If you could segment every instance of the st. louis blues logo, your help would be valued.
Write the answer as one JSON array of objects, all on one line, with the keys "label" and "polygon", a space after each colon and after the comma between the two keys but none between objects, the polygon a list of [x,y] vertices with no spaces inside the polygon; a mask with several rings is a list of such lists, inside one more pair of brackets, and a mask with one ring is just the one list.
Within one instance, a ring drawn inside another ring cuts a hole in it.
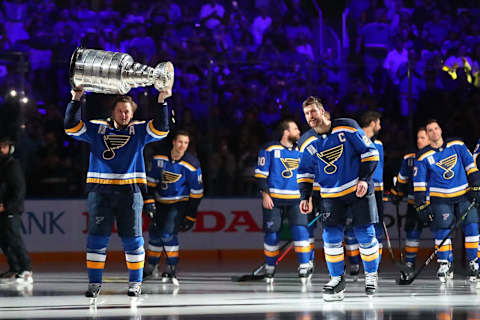
[{"label": "st. louis blues logo", "polygon": [[177,182],[182,176],[182,174],[172,172],[164,170],[162,172],[162,187],[161,185],[162,190],[166,190],[168,188],[168,184]]},{"label": "st. louis blues logo", "polygon": [[335,162],[340,158],[343,152],[343,144],[334,147],[323,151],[321,152],[317,152],[316,154],[319,159],[323,161],[326,165],[323,170],[324,170],[324,172],[328,174],[332,174],[336,172],[338,168],[334,163]]},{"label": "st. louis blues logo", "polygon": [[130,139],[130,135],[104,135],[103,139],[107,149],[102,153],[102,157],[106,160],[110,160],[114,158],[115,156],[115,150],[125,146]]},{"label": "st. louis blues logo", "polygon": [[282,177],[287,179],[292,177],[293,175],[293,171],[297,169],[299,164],[299,159],[297,158],[280,158],[280,162],[281,161],[285,168],[284,172],[283,170],[282,173]]},{"label": "st. louis blues logo", "polygon": [[444,170],[443,177],[447,180],[452,179],[455,175],[453,170],[451,169],[456,165],[457,161],[457,154],[452,155],[437,162],[436,161],[436,165]]}]

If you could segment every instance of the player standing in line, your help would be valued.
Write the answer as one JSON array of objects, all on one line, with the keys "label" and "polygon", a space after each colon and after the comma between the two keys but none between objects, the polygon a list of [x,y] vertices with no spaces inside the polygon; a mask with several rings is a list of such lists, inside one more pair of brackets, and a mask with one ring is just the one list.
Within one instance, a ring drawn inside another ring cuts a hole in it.
[{"label": "player standing in line", "polygon": [[164,100],[171,95],[171,88],[160,92],[153,120],[148,121],[132,121],[137,105],[128,95],[116,98],[112,106],[111,117],[105,120],[97,120],[83,121],[80,114],[81,98],[84,93],[83,89],[74,89],[72,93],[72,100],[67,106],[64,123],[65,132],[75,139],[89,143],[91,147],[90,160],[86,183],[87,183],[89,216],[87,246],[87,267],[89,283],[85,296],[96,299],[100,291],[102,283],[102,275],[106,258],[106,253],[113,222],[116,221],[120,238],[124,248],[129,276],[128,296],[140,296],[144,262],[144,240],[142,234],[142,212],[143,204],[142,191],[145,192],[147,184],[143,153],[144,146],[148,143],[161,140],[168,135],[168,108]]},{"label": "player standing in line", "polygon": [[[404,155],[399,172],[398,172],[396,185],[391,189],[392,201],[397,206],[404,196],[406,196],[408,201],[405,228],[406,235],[405,252],[405,261],[410,273],[415,272],[415,263],[417,254],[419,247],[419,240],[423,227],[423,223],[419,221],[417,213],[414,206],[415,203],[413,189],[413,172],[416,154],[413,152]],[[430,144],[425,127],[420,127],[417,132],[417,152]]]},{"label": "player standing in line", "polygon": [[312,276],[312,266],[310,262],[310,247],[309,236],[307,228],[308,220],[307,214],[301,214],[298,206],[300,197],[297,180],[297,169],[300,158],[300,154],[296,143],[301,135],[296,122],[289,120],[283,120],[280,124],[281,138],[279,142],[270,142],[259,152],[258,161],[255,171],[255,175],[262,197],[264,241],[265,266],[265,275],[267,283],[273,283],[276,262],[279,255],[279,232],[281,228],[283,219],[287,217],[299,265],[298,270],[298,276],[304,284]]},{"label": "player standing in line", "polygon": [[308,200],[311,195],[314,178],[318,176],[321,189],[323,220],[323,236],[325,255],[331,279],[324,287],[323,299],[327,301],[343,300],[345,286],[343,236],[347,218],[352,218],[352,223],[355,235],[361,244],[359,249],[366,273],[365,278],[365,289],[368,296],[375,293],[377,285],[377,274],[379,254],[377,241],[373,224],[378,221],[372,176],[378,163],[378,152],[371,141],[355,121],[351,119],[339,119],[329,120],[322,105],[319,111],[319,119],[315,126],[319,136],[307,146],[301,160],[297,176],[301,195],[300,211],[304,213],[310,212],[312,207]]},{"label": "player standing in line", "polygon": [[[298,143],[300,152],[302,154],[308,144],[317,139],[318,134],[315,128],[320,119],[319,117],[322,104],[319,98],[310,95],[302,104],[304,114],[306,121],[311,128],[303,134],[302,134]],[[316,217],[319,211],[321,198],[320,195],[320,187],[317,176],[313,184],[312,201],[312,208],[313,214],[308,214],[309,222]],[[315,221],[313,224],[308,227],[310,247],[310,263],[312,266],[312,272],[314,267],[314,263],[315,239],[314,234],[317,224]],[[325,110],[325,116],[330,120],[330,114]]]},{"label": "player standing in line", "polygon": [[145,201],[145,210],[151,218],[151,222],[149,226],[149,241],[147,265],[144,270],[144,277],[147,278],[153,274],[162,254],[166,254],[167,271],[162,274],[162,281],[165,282],[170,279],[177,286],[178,282],[176,275],[176,267],[179,257],[179,250],[178,231],[188,231],[193,227],[196,220],[197,210],[203,196],[203,189],[202,174],[199,161],[196,157],[187,151],[190,141],[190,134],[185,131],[177,131],[173,138],[172,147],[154,156],[150,169],[147,174],[149,191]]},{"label": "player standing in line", "polygon": [[[443,140],[441,128],[436,120],[429,120],[426,126],[427,134],[431,144],[418,152],[414,169],[414,189],[416,209],[420,219],[427,222],[432,222],[435,236],[435,244],[438,245],[446,237],[452,224],[464,213],[471,203],[470,194],[476,202],[480,201],[480,179],[479,172],[475,165],[472,155],[461,140]],[[468,265],[468,276],[471,281],[475,281],[478,273],[477,254],[479,233],[478,226],[478,216],[477,207],[472,207],[463,223],[463,229],[465,236],[465,248]],[[437,260],[440,264],[437,275],[442,283],[453,277],[452,259],[453,259],[451,239],[448,239],[439,249]],[[430,200],[430,205],[426,197],[427,185],[429,190]]]},{"label": "player standing in line", "polygon": [[[360,125],[368,138],[371,139],[379,154],[379,161],[372,178],[374,184],[375,196],[379,218],[379,222],[374,225],[379,248],[379,264],[381,259],[383,246],[382,242],[384,233],[382,223],[383,225],[383,211],[384,207],[383,198],[383,179],[384,157],[383,145],[381,141],[376,138],[381,128],[381,114],[374,111],[367,111],[360,119]],[[345,250],[350,262],[350,275],[356,278],[359,274],[361,261],[359,249],[359,244],[355,236],[352,228],[349,225],[345,230]],[[351,214],[356,214],[353,210]]]}]

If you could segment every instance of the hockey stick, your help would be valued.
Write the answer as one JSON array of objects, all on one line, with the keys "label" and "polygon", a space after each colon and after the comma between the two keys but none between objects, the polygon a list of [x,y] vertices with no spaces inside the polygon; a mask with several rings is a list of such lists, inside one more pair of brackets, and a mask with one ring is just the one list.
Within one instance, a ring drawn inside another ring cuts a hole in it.
[{"label": "hockey stick", "polygon": [[[241,282],[259,280],[263,280],[265,277],[265,275],[259,275],[260,272],[265,268],[265,264],[263,264],[259,266],[249,274],[244,275],[240,276],[232,276],[231,280],[235,282]],[[279,251],[281,251],[287,247],[288,245],[288,247],[276,261],[276,266],[281,261],[286,254],[287,253],[291,250],[292,246],[292,241],[290,240],[282,245],[279,249]]]},{"label": "hockey stick", "polygon": [[395,204],[397,223],[398,242],[398,248],[400,252],[400,260],[402,264],[404,261],[404,256],[402,243],[401,238],[401,222],[399,210],[399,204],[397,203]]},{"label": "hockey stick", "polygon": [[[260,272],[265,268],[265,264],[262,264],[252,271],[252,273],[240,276],[232,276],[231,280],[235,282],[241,282],[257,280],[263,280],[265,277],[265,275],[259,275]],[[277,266],[283,259],[290,250],[292,249],[293,245],[293,240],[289,240],[289,241],[283,244],[279,249],[280,252],[282,250],[288,246],[288,247],[277,260],[275,265]],[[307,228],[314,224],[320,217],[322,215],[318,214],[313,220],[308,223]]]},{"label": "hockey stick", "polygon": [[394,253],[391,244],[387,228],[385,222],[382,222],[382,224],[387,243],[387,247],[389,252],[391,256],[392,261],[398,268],[401,274],[401,278],[406,278],[408,274],[408,268],[404,265],[397,261],[394,255]]},{"label": "hockey stick", "polygon": [[398,282],[399,285],[410,285],[418,276],[423,270],[435,257],[442,246],[450,237],[453,231],[457,229],[467,216],[470,210],[476,205],[476,201],[474,199],[472,202],[457,222],[452,225],[448,233],[430,255],[424,262],[411,277],[401,278]]},{"label": "hockey stick", "polygon": [[[401,217],[406,217],[400,215],[399,205],[398,201],[394,204],[395,206],[397,222],[398,243],[398,247],[400,252],[400,260],[402,264],[404,261],[404,256],[402,243],[401,238]],[[397,181],[398,181],[396,176],[394,176],[393,179],[393,185],[396,190],[397,187]]]}]

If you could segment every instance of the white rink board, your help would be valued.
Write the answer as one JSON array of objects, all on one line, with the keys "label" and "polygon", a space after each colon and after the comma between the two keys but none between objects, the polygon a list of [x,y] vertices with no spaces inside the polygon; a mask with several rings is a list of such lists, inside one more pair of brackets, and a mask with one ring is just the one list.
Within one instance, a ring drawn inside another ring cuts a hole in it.
[{"label": "white rink board", "polygon": [[[204,199],[201,203],[196,225],[191,231],[180,234],[180,241],[182,249],[191,250],[241,249],[262,249],[263,235],[261,231],[262,222],[261,200],[253,198],[234,199]],[[22,226],[26,243],[30,252],[67,252],[84,251],[86,240],[87,224],[88,218],[87,201],[82,199],[73,200],[27,200],[25,204],[25,212],[22,217]],[[389,203],[385,204],[386,223],[395,222],[396,213],[394,207]],[[110,250],[122,250],[121,244],[114,230],[109,246]],[[395,223],[388,228],[393,247],[397,246],[397,228]],[[422,234],[423,239],[432,239],[431,233],[427,231]],[[144,235],[148,240],[148,231],[145,220],[144,225]],[[321,237],[318,227],[316,233],[317,243]],[[405,203],[403,203],[400,212],[404,212]],[[424,243],[429,246],[430,240]]]}]

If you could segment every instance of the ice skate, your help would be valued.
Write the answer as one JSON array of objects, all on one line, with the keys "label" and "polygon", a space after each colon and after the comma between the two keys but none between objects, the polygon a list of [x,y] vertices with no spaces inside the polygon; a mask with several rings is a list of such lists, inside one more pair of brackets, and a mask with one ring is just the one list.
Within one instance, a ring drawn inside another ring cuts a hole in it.
[{"label": "ice skate", "polygon": [[302,284],[303,285],[304,285],[309,281],[310,281],[313,274],[313,268],[311,264],[309,263],[302,263],[304,264],[300,264],[298,270],[298,276]]},{"label": "ice skate", "polygon": [[265,268],[265,280],[267,284],[273,284],[275,272],[276,270],[275,266],[266,265]]},{"label": "ice skate", "polygon": [[467,269],[467,275],[470,282],[476,282],[479,271],[478,260],[478,258],[468,262]]},{"label": "ice skate", "polygon": [[344,295],[345,285],[346,285],[344,275],[340,276],[338,276],[332,277],[328,283],[324,285],[323,290],[323,299],[326,301],[340,301],[344,299]]},{"label": "ice skate", "polygon": [[157,275],[158,277],[157,267],[159,266],[150,264],[145,264],[143,271],[143,280],[148,280],[156,278]]},{"label": "ice skate", "polygon": [[370,273],[366,272],[365,275],[365,291],[367,295],[367,296],[371,296],[375,294],[378,282],[378,276],[377,272],[372,272]]},{"label": "ice skate", "polygon": [[162,273],[162,282],[165,283],[170,281],[173,285],[178,286],[179,286],[179,282],[176,276],[176,265],[167,265],[168,271]]},{"label": "ice skate", "polygon": [[453,271],[451,263],[445,262],[441,262],[439,268],[437,272],[437,276],[442,283],[444,283],[449,279],[453,279]]},{"label": "ice skate", "polygon": [[129,285],[127,295],[131,297],[137,297],[141,295],[141,289],[142,283],[140,282],[129,282]]},{"label": "ice skate", "polygon": [[[89,283],[87,291],[85,292],[85,296],[88,298],[95,299],[97,298],[100,292],[102,284],[100,283]],[[94,300],[92,301],[91,299],[91,303],[92,303],[96,302]]]}]

